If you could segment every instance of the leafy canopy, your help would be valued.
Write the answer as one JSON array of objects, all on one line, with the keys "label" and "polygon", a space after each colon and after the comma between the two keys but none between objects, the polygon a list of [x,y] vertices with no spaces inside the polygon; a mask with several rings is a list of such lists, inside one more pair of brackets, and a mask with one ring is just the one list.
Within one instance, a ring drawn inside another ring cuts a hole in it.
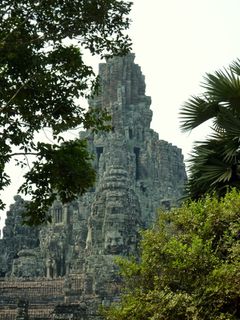
[{"label": "leafy canopy", "polygon": [[109,309],[105,309],[104,313],[106,320],[140,320],[144,319],[159,320],[192,319],[201,320],[240,319],[240,313],[240,221],[240,194],[235,190],[228,194],[220,200],[216,197],[207,197],[197,202],[191,202],[169,212],[160,212],[159,219],[154,228],[143,232],[142,237],[140,262],[119,259],[118,264],[120,265],[125,287],[121,297],[121,301],[112,305]]},{"label": "leafy canopy", "polygon": [[240,59],[230,65],[228,69],[218,71],[213,74],[207,74],[202,85],[204,91],[203,95],[191,97],[183,106],[180,113],[181,121],[181,126],[184,131],[190,131],[210,119],[212,119],[212,134],[204,141],[196,142],[191,157],[189,170],[190,174],[187,189],[190,197],[196,199],[208,192],[215,192],[221,196],[227,192],[229,186],[240,188],[240,90]]},{"label": "leafy canopy", "polygon": [[[86,111],[79,103],[78,99],[82,97],[87,98],[92,94],[96,94],[98,89],[98,80],[91,67],[84,62],[83,51],[87,50],[93,55],[98,54],[102,58],[114,55],[123,55],[127,53],[131,45],[129,37],[124,32],[129,26],[129,20],[128,15],[132,4],[128,1],[110,0],[36,0],[2,0],[0,4],[0,155],[0,191],[10,184],[10,178],[5,171],[7,163],[14,157],[18,157],[17,164],[27,166],[28,162],[26,157],[33,155],[37,157],[32,167],[25,176],[25,182],[18,190],[32,196],[33,202],[29,203],[26,222],[32,224],[42,223],[50,218],[45,213],[58,192],[63,203],[72,200],[94,183],[95,173],[90,164],[91,157],[88,153],[86,143],[78,139],[74,141],[64,141],[61,135],[64,131],[74,128],[80,125],[86,129],[99,130],[106,130],[110,126],[105,122],[110,119],[105,110],[99,110],[95,109]],[[36,134],[46,127],[51,129],[53,134],[53,143],[38,143],[34,138]],[[0,199],[0,209],[5,208],[3,203]]]}]

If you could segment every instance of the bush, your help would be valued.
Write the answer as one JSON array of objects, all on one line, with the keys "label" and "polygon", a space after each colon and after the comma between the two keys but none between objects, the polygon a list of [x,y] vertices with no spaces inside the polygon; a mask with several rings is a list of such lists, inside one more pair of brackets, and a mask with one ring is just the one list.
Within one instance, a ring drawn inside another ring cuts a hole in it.
[{"label": "bush", "polygon": [[148,319],[154,320],[199,319],[240,319],[240,192],[233,190],[220,200],[215,197],[207,196],[203,199],[196,202],[191,202],[169,212],[160,212],[158,221],[152,230],[142,231],[141,252],[140,262],[121,259],[118,260],[125,285],[120,303],[114,304],[108,309],[103,312],[106,318],[110,320],[129,319],[139,320]]}]

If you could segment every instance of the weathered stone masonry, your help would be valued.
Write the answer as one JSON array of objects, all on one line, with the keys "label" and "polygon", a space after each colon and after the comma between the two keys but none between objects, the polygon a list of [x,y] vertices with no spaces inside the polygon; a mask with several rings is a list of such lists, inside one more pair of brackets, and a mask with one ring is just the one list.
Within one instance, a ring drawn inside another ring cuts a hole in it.
[{"label": "weathered stone masonry", "polygon": [[20,319],[21,315],[17,315],[16,303],[19,298],[18,314],[28,312],[29,319],[98,319],[98,304],[107,304],[118,298],[120,281],[113,259],[118,255],[137,255],[137,247],[139,239],[138,230],[151,226],[155,219],[157,207],[167,209],[172,206],[177,206],[182,195],[186,175],[181,150],[165,141],[159,140],[158,134],[150,128],[152,113],[150,109],[151,98],[145,95],[145,80],[140,68],[134,61],[134,53],[122,58],[114,58],[99,65],[99,73],[101,81],[101,93],[89,102],[91,108],[106,108],[112,117],[112,132],[95,134],[88,132],[81,132],[79,137],[87,139],[89,148],[95,156],[94,165],[98,174],[96,187],[76,201],[64,206],[57,200],[51,208],[53,223],[47,227],[31,230],[19,224],[20,215],[24,208],[24,202],[18,195],[8,214],[3,238],[0,242],[0,319]]}]

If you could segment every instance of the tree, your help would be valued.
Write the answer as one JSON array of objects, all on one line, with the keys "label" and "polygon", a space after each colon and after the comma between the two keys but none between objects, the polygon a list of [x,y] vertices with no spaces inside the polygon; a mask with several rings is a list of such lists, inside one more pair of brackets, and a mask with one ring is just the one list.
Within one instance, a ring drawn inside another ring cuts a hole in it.
[{"label": "tree", "polygon": [[207,74],[202,85],[205,91],[202,95],[191,97],[183,106],[180,113],[182,123],[181,126],[184,131],[190,131],[211,118],[213,122],[212,129],[213,133],[204,141],[195,143],[190,161],[190,166],[189,170],[190,174],[187,189],[191,198],[196,199],[200,197],[207,192],[217,192],[220,196],[225,194],[230,186],[240,188],[240,91],[240,59],[230,65],[229,68],[222,71],[218,71],[213,74]]},{"label": "tree", "polygon": [[[86,111],[79,103],[79,97],[88,98],[99,90],[98,79],[95,75],[91,66],[85,64],[83,52],[87,50],[93,55],[97,54],[102,58],[114,55],[124,55],[129,51],[131,44],[129,37],[124,32],[129,26],[128,14],[132,3],[118,0],[36,0],[2,0],[0,6],[0,155],[0,191],[10,184],[10,178],[5,172],[6,164],[14,157],[23,157],[16,160],[19,166],[28,166],[28,156],[34,155],[36,158],[31,169],[26,174],[24,183],[18,191],[32,196],[32,200],[29,204],[24,221],[29,224],[37,224],[45,222],[51,218],[45,212],[58,193],[64,203],[72,200],[84,192],[94,183],[95,173],[90,163],[91,157],[87,150],[86,142],[79,139],[72,141],[64,141],[61,133],[81,125],[86,129],[99,130],[107,130],[109,126],[109,117],[105,110],[94,109]],[[53,143],[46,143],[36,142],[35,135],[46,127],[52,130]],[[4,203],[0,200],[0,209],[4,208]]]},{"label": "tree", "polygon": [[207,197],[196,202],[191,202],[169,212],[160,212],[159,219],[154,228],[143,232],[142,237],[140,262],[119,259],[118,264],[120,265],[125,287],[119,303],[115,303],[103,312],[107,320],[138,320],[146,319],[157,320],[194,319],[199,320],[240,319],[240,313],[240,213],[240,194],[235,189],[223,198]]}]

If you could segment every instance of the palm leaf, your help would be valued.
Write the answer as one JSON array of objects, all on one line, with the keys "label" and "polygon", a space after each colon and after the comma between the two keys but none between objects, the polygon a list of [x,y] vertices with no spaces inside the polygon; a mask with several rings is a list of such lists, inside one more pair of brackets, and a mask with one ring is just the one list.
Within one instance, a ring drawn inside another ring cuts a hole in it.
[{"label": "palm leaf", "polygon": [[230,67],[233,72],[237,75],[240,76],[240,59],[238,59],[232,63]]},{"label": "palm leaf", "polygon": [[240,149],[240,142],[238,137],[237,139],[235,135],[232,135],[225,131],[224,132],[214,131],[215,132],[210,135],[210,140],[205,141],[207,142],[212,141],[210,148],[215,148],[217,152],[221,153],[221,155],[226,163],[233,163],[237,161],[235,160],[239,153]]},{"label": "palm leaf", "polygon": [[207,74],[204,79],[202,86],[205,90],[204,96],[194,96],[185,103],[180,113],[182,130],[187,131],[192,129],[209,119],[213,119],[212,127],[213,133],[204,141],[195,143],[191,157],[189,161],[190,164],[189,169],[190,174],[187,186],[187,191],[192,198],[198,198],[206,193],[215,191],[220,195],[226,193],[229,187],[236,187],[240,188],[240,94],[240,60],[236,60],[229,68],[222,71],[218,71],[213,74]]},{"label": "palm leaf", "polygon": [[202,194],[206,192],[211,192],[217,187],[219,188],[230,183],[233,176],[233,169],[236,163],[236,158],[230,158],[230,156],[227,160],[224,151],[224,147],[225,145],[223,140],[213,139],[209,139],[203,142],[199,142],[194,146],[193,152],[189,161],[190,163],[190,167],[189,169],[190,173],[188,185],[188,191],[192,194]]},{"label": "palm leaf", "polygon": [[195,128],[206,121],[216,116],[219,108],[218,103],[210,101],[207,100],[200,97],[194,96],[192,96],[183,106],[181,109],[180,114],[180,124],[182,131],[187,131],[191,130]]},{"label": "palm leaf", "polygon": [[226,165],[226,163],[222,162],[221,164],[219,161],[218,166],[216,163],[215,165],[213,164],[205,165],[202,171],[202,179],[207,180],[208,180],[208,183],[212,186],[220,182],[225,182],[230,181],[230,180],[232,176],[232,169],[231,167]]},{"label": "palm leaf", "polygon": [[239,101],[240,99],[240,79],[238,75],[236,75],[232,69],[227,70],[227,69],[222,70],[224,71],[217,71],[213,74],[207,73],[202,84],[202,87],[206,90],[206,94],[214,100],[223,102],[230,102],[233,98],[235,101],[236,97]]},{"label": "palm leaf", "polygon": [[225,142],[224,147],[222,153],[224,157],[223,159],[228,163],[235,163],[236,161],[236,157],[238,156],[239,152],[239,141],[235,140],[226,139]]},{"label": "palm leaf", "polygon": [[233,112],[223,107],[219,107],[219,112],[217,116],[217,122],[218,126],[223,128],[227,134],[231,135],[233,139],[234,138],[240,138],[240,120],[239,118],[235,116]]}]

